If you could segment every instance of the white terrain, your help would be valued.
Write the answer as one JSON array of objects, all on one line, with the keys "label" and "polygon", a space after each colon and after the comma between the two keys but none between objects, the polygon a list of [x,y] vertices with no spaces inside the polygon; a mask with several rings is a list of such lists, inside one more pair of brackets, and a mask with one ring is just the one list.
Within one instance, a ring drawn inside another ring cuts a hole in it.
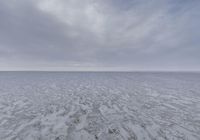
[{"label": "white terrain", "polygon": [[0,72],[0,140],[200,140],[200,73],[172,73],[128,72]]}]

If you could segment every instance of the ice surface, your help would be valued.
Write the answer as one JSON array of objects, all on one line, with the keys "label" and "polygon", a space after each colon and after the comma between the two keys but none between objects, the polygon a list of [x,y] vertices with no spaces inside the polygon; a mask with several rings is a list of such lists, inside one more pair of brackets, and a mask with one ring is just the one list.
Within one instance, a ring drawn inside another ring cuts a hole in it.
[{"label": "ice surface", "polygon": [[0,72],[0,140],[200,140],[200,73],[161,73],[135,72],[133,73],[123,72],[41,72]]}]

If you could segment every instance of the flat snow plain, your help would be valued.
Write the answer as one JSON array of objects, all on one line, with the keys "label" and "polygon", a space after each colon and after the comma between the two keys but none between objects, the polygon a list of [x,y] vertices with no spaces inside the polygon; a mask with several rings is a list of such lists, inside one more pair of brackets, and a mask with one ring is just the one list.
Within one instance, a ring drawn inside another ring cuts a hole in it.
[{"label": "flat snow plain", "polygon": [[200,73],[197,73],[147,72],[59,72],[0,72],[0,140],[200,140]]}]

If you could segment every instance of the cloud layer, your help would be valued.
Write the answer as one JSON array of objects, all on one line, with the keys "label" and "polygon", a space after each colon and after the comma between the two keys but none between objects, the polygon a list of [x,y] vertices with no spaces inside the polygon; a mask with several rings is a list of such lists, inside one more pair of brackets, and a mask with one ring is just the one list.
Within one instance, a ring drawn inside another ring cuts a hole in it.
[{"label": "cloud layer", "polygon": [[0,70],[86,70],[200,70],[200,44],[199,40],[200,34],[200,0],[168,0],[164,1],[156,0],[80,0],[2,0],[0,3]]}]

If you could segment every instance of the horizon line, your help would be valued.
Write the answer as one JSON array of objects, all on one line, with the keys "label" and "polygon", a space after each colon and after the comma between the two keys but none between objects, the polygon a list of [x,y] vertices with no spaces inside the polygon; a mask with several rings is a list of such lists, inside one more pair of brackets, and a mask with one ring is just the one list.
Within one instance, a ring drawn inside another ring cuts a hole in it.
[{"label": "horizon line", "polygon": [[0,70],[0,72],[173,72],[177,73],[175,72],[191,73],[191,72],[194,73],[200,73],[200,70]]}]

